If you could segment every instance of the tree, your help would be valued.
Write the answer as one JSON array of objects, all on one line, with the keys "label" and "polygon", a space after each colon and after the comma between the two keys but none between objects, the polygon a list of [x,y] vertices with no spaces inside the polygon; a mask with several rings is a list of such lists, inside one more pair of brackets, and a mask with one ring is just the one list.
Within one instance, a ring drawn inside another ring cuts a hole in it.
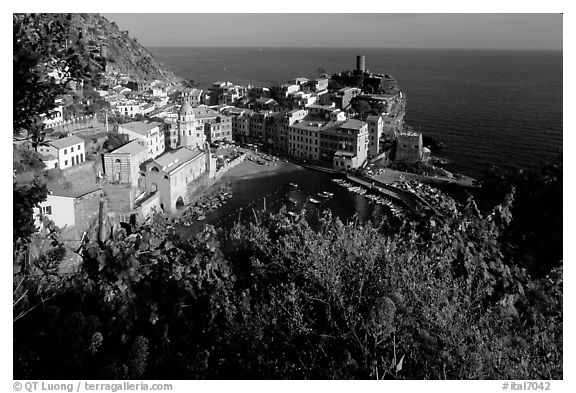
[{"label": "tree", "polygon": [[105,149],[108,151],[112,151],[127,143],[129,140],[128,135],[120,133],[114,133],[110,132],[106,135],[108,135],[108,139],[104,142],[103,147]]},{"label": "tree", "polygon": [[95,72],[85,51],[81,27],[75,27],[72,14],[13,14],[13,82],[15,86],[13,100],[13,132],[16,137],[24,133],[32,140],[34,148],[44,139],[43,115],[50,118],[56,105],[54,100],[68,91],[67,83],[71,81],[92,80],[95,76]]},{"label": "tree", "polygon": [[487,215],[480,214],[472,199],[463,205],[440,193],[437,212],[428,212],[424,217],[400,228],[353,221],[346,224],[326,213],[317,228],[311,228],[302,215],[294,218],[285,213],[258,216],[255,223],[237,226],[224,237],[208,226],[192,239],[184,239],[174,230],[174,221],[159,215],[129,236],[119,232],[101,246],[92,242],[86,243],[81,274],[61,287],[38,291],[31,284],[29,305],[39,296],[54,299],[17,321],[14,331],[15,378],[148,378],[306,378],[493,379],[562,378],[562,269],[553,270],[545,279],[534,279],[502,257],[499,238],[510,221],[511,194]]}]

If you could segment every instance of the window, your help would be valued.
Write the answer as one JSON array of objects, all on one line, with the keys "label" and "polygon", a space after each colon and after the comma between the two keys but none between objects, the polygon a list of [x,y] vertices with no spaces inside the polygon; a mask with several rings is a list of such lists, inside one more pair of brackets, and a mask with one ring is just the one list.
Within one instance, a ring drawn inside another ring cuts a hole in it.
[{"label": "window", "polygon": [[41,207],[41,214],[46,215],[51,215],[52,213],[52,211],[51,206],[43,206],[45,207]]},{"label": "window", "polygon": [[78,145],[78,150],[82,149],[81,148],[81,145]]},{"label": "window", "polygon": [[67,154],[67,149],[64,149],[64,154]]},{"label": "window", "polygon": [[64,162],[64,166],[67,166],[68,164],[68,160],[65,160]]},{"label": "window", "polygon": [[71,147],[71,152],[74,152],[74,147]]}]

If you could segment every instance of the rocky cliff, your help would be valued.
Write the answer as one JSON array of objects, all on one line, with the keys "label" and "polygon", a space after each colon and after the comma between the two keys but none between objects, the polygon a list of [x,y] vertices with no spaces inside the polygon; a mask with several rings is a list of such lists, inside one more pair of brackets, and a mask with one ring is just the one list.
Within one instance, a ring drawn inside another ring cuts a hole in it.
[{"label": "rocky cliff", "polygon": [[145,48],[137,42],[136,38],[129,37],[129,31],[121,31],[115,23],[98,14],[74,14],[74,24],[84,27],[85,38],[88,46],[94,50],[99,50],[101,45],[105,44],[107,48],[107,56],[109,68],[131,75],[137,80],[148,81],[156,79],[164,80],[170,82],[178,82],[179,80],[166,66],[159,61]]}]

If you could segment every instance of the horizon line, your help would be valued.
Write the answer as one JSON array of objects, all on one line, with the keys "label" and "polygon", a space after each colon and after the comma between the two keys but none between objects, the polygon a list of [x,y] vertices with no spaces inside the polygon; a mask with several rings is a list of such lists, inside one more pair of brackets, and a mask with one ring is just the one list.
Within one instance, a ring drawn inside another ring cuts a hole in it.
[{"label": "horizon line", "polygon": [[465,48],[443,47],[387,47],[367,46],[368,47],[353,46],[273,46],[241,45],[226,46],[220,45],[214,45],[210,46],[204,45],[194,45],[190,46],[180,45],[146,45],[140,44],[147,48],[192,48],[213,49],[222,48],[228,49],[232,48],[253,49],[360,49],[383,49],[406,50],[457,50],[480,51],[487,51],[491,50],[496,51],[538,51],[563,52],[563,48],[558,49],[546,48]]}]

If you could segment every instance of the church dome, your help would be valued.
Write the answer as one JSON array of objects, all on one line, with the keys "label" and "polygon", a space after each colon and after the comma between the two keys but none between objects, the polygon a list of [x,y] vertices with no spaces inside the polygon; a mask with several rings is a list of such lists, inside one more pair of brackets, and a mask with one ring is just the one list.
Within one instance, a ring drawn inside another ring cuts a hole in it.
[{"label": "church dome", "polygon": [[191,105],[188,100],[185,100],[183,104],[181,106],[179,114],[181,118],[182,117],[188,115],[193,114],[193,110]]}]

